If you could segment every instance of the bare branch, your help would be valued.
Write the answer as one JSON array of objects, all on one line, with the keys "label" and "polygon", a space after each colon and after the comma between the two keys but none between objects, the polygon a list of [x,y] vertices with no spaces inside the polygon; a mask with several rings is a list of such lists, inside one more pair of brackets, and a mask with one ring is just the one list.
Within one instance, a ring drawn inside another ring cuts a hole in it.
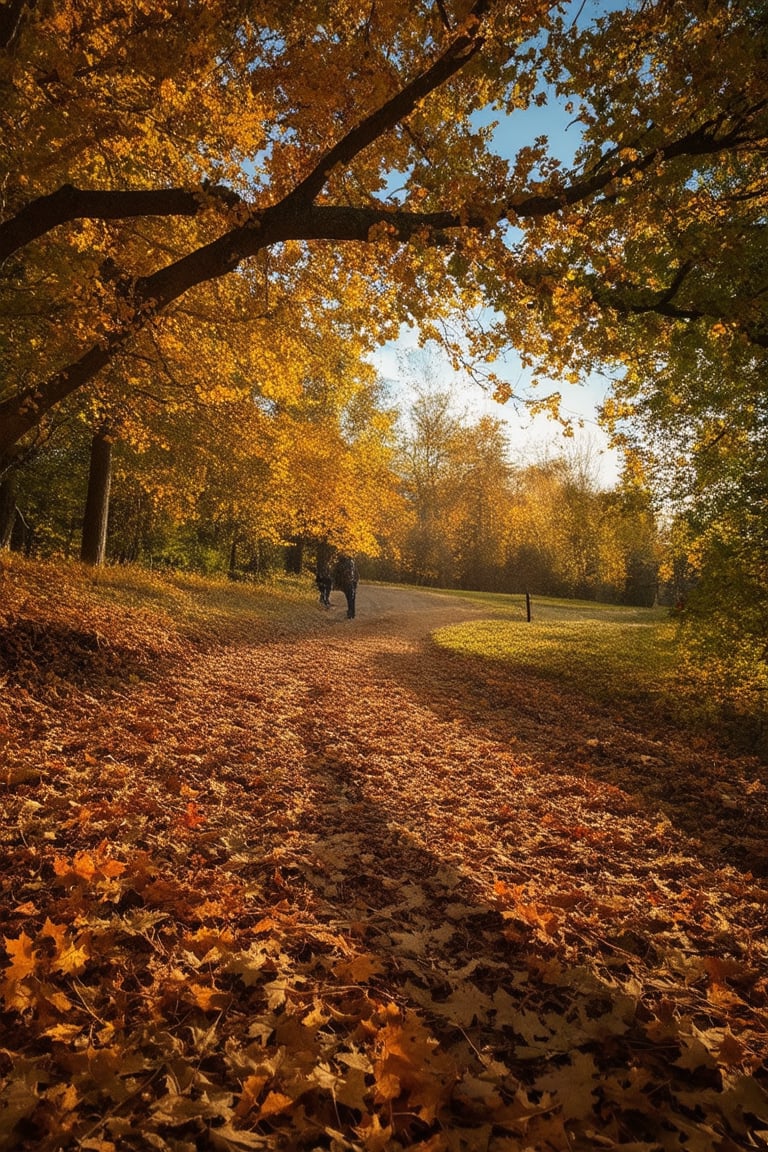
[{"label": "bare branch", "polygon": [[11,49],[19,32],[26,9],[31,9],[35,7],[36,0],[8,0],[0,9],[0,50],[7,51]]}]

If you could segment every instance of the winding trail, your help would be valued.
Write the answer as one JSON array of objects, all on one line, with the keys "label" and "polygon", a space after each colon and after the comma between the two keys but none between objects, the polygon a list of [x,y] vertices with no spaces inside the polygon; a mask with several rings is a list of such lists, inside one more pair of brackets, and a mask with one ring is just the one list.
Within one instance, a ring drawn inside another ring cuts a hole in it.
[{"label": "winding trail", "polygon": [[[765,884],[754,876],[765,864],[764,769],[749,758],[730,757],[710,740],[694,741],[645,714],[620,712],[506,666],[460,657],[429,640],[436,627],[490,615],[487,606],[429,593],[362,585],[356,620],[347,621],[337,592],[331,610],[255,628],[169,653],[148,679],[135,677],[103,694],[71,693],[68,706],[28,729],[24,754],[51,775],[13,798],[20,831],[12,899],[21,910],[34,901],[49,924],[89,925],[89,941],[105,938],[88,1012],[152,1073],[135,1129],[163,1139],[180,1125],[214,1125],[211,1147],[517,1152],[521,1149],[659,1148],[750,1148],[765,1095],[755,1076],[768,1051]],[[51,1081],[63,1074],[87,1100],[94,1072],[54,1053],[44,1057]],[[74,894],[42,893],[37,878],[45,863]],[[204,1026],[217,1036],[209,1058],[200,1054]],[[117,880],[99,879],[113,858],[122,861]],[[110,901],[123,919],[105,920],[103,900]],[[35,1049],[17,1029],[6,1043]],[[99,1136],[113,1136],[108,1113]]]}]

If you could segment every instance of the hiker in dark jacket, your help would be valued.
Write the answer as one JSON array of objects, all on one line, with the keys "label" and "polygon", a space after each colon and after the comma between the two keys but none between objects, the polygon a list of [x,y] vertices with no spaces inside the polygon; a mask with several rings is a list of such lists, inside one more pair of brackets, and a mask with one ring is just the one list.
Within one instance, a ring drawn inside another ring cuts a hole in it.
[{"label": "hiker in dark jacket", "polygon": [[331,556],[326,553],[318,553],[315,581],[319,591],[321,605],[326,608],[330,608],[330,593],[333,587],[333,562]]},{"label": "hiker in dark jacket", "polygon": [[334,586],[342,590],[346,598],[347,604],[347,618],[351,619],[355,618],[355,608],[356,590],[358,582],[358,572],[354,559],[350,556],[342,554],[338,558],[334,567],[333,574]]}]

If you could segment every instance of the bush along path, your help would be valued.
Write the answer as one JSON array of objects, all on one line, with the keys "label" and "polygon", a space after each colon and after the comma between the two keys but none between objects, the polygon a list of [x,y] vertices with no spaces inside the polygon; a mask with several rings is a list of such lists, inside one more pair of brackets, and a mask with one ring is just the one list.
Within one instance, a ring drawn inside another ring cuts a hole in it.
[{"label": "bush along path", "polygon": [[768,1147],[765,772],[755,761],[728,758],[714,746],[561,694],[555,686],[443,653],[428,641],[429,629],[474,610],[462,603],[406,599],[396,590],[361,596],[358,620],[316,612],[311,597],[265,616],[262,597],[237,589],[210,600],[193,586],[126,594],[116,578],[96,586],[81,574],[16,564],[3,573],[0,619],[2,778],[2,976],[0,982],[0,1148],[118,1150],[391,1149],[565,1152],[598,1148],[638,1152],[720,1152]]}]

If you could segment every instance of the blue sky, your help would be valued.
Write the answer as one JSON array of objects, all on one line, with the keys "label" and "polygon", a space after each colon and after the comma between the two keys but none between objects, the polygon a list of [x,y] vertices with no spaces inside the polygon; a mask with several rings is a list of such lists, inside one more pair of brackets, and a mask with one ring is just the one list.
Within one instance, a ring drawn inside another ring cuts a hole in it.
[{"label": "blue sky", "polygon": [[[453,393],[457,412],[465,413],[470,420],[486,415],[505,421],[513,462],[526,462],[572,450],[575,445],[588,449],[593,457],[599,484],[611,487],[618,478],[621,462],[617,453],[608,447],[607,436],[597,423],[596,410],[607,390],[607,381],[594,377],[584,385],[552,381],[551,390],[561,392],[563,413],[574,420],[574,436],[565,439],[561,426],[542,414],[532,418],[522,406],[511,401],[501,405],[465,376],[455,372],[434,345],[428,345],[426,351],[433,372],[439,372],[439,385]],[[388,344],[374,355],[374,362],[380,374],[390,385],[394,402],[404,409],[413,395],[403,363],[419,351],[418,332],[406,328],[398,341]],[[514,355],[508,355],[504,367],[498,362],[493,366],[499,375],[505,375],[519,392],[524,393],[531,376]],[[547,394],[542,388],[530,394]]]},{"label": "blue sky", "polygon": [[[608,447],[608,438],[597,422],[597,410],[609,388],[608,380],[596,375],[579,384],[553,380],[537,389],[530,388],[531,373],[513,352],[493,365],[494,371],[507,379],[517,394],[545,395],[553,390],[561,393],[563,414],[573,418],[575,427],[573,440],[564,440],[561,426],[544,416],[531,418],[523,407],[510,401],[501,406],[471,380],[453,371],[449,363],[434,350],[430,358],[433,368],[439,363],[441,381],[455,393],[457,411],[466,411],[469,418],[487,414],[504,420],[514,458],[526,459],[568,450],[571,445],[582,445],[594,459],[598,481],[608,488],[617,481],[621,467],[620,455]],[[551,151],[567,165],[571,163],[581,140],[579,126],[552,89],[540,86],[547,94],[547,105],[515,112],[514,116],[506,118],[500,113],[490,111],[482,118],[486,122],[499,120],[494,136],[497,152],[506,157],[514,157],[520,146],[541,135],[548,136]],[[380,350],[374,358],[380,373],[391,385],[396,402],[404,407],[409,403],[409,386],[404,383],[400,360],[418,348],[418,333],[404,328],[399,340]],[[609,10],[626,7],[626,0],[570,0],[569,8],[575,21],[582,27]]]},{"label": "blue sky", "polygon": [[[530,388],[531,373],[513,352],[493,365],[494,371],[508,380],[517,394],[544,395],[551,391],[561,392],[563,413],[574,419],[574,438],[565,440],[560,426],[545,416],[531,418],[524,408],[511,401],[501,406],[467,377],[455,372],[435,346],[429,346],[432,368],[440,366],[441,383],[455,393],[457,411],[465,411],[470,419],[489,414],[505,421],[513,456],[517,459],[534,458],[567,450],[575,444],[588,448],[594,458],[598,481],[608,488],[618,479],[621,463],[618,453],[608,447],[608,438],[597,423],[597,408],[606,395],[609,382],[596,375],[580,385],[552,379],[549,387]],[[497,149],[502,156],[513,157],[520,146],[540,135],[549,137],[551,151],[569,165],[580,142],[579,127],[558,101],[553,91],[549,88],[547,105],[517,112],[506,120],[501,113],[488,113],[486,121],[499,120],[494,136]],[[374,361],[381,375],[389,382],[397,403],[406,407],[411,393],[403,375],[400,361],[418,348],[418,332],[403,328],[399,340],[386,346],[375,355]]]}]

